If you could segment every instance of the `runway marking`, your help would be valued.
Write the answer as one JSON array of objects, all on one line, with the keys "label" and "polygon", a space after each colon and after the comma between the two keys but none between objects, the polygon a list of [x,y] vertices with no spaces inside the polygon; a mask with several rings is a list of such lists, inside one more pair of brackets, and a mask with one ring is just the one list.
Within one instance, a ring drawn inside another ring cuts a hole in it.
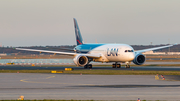
[{"label": "runway marking", "polygon": [[50,84],[54,84],[56,83],[46,82],[41,82],[31,81],[27,81],[27,79],[23,79],[19,81],[22,81],[20,82],[32,83],[37,83]]},{"label": "runway marking", "polygon": [[[24,79],[20,80],[21,82],[32,83],[46,83],[51,84],[53,83],[45,82],[38,82],[32,81],[28,81],[28,79]],[[51,77],[47,77],[46,79],[54,78],[56,76],[49,76]]]},{"label": "runway marking", "polygon": [[[48,82],[40,82],[36,81],[38,82],[34,81],[28,81],[28,79],[23,79],[19,81],[22,81],[20,82],[33,83],[39,83],[43,84],[41,83],[46,84],[60,84],[73,85],[83,85],[94,86],[94,84],[82,84],[68,83],[62,83]],[[47,77],[46,79],[54,78],[56,76],[49,76],[51,77]]]},{"label": "runway marking", "polygon": [[32,83],[39,83],[43,84],[41,83],[46,84],[60,84],[73,85],[85,85],[88,86],[86,85],[91,86],[96,86],[93,84],[80,84],[68,83],[58,83],[52,82],[54,83],[50,82],[39,82],[31,81],[27,81],[27,79],[24,79],[20,80],[21,82]]},{"label": "runway marking", "polygon": [[27,79],[23,79],[19,81],[23,82],[27,82],[29,81],[24,81]]},{"label": "runway marking", "polygon": [[53,78],[56,76],[49,76],[51,77],[47,77],[46,79]]}]

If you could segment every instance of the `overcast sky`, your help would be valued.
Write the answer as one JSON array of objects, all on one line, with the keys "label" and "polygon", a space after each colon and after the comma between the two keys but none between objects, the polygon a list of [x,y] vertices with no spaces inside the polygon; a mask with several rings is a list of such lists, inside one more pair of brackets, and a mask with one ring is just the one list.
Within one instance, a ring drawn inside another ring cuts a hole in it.
[{"label": "overcast sky", "polygon": [[152,41],[152,44],[161,44],[176,43],[180,43],[180,0],[0,0],[0,43],[4,46],[42,46],[51,45],[55,46],[62,45],[76,45],[74,29],[73,18],[76,18],[81,31],[82,36],[85,42],[90,43],[95,43],[97,39],[97,43],[124,43],[132,45],[149,45]]}]

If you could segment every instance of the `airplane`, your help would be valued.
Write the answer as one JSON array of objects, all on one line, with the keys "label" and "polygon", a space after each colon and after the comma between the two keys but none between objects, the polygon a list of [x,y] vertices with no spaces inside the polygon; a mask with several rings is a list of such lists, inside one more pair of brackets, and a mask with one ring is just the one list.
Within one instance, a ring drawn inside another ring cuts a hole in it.
[{"label": "airplane", "polygon": [[140,50],[135,51],[130,45],[126,44],[87,44],[84,43],[81,34],[78,24],[76,19],[74,17],[74,23],[75,33],[77,45],[73,50],[75,51],[73,52],[62,52],[58,51],[42,50],[33,49],[15,48],[18,50],[30,51],[43,52],[50,53],[67,55],[74,56],[74,58],[73,60],[76,66],[78,66],[86,68],[92,68],[92,64],[89,63],[93,61],[95,62],[99,62],[106,63],[113,62],[112,67],[113,68],[121,68],[121,64],[123,63],[127,63],[126,64],[125,68],[130,68],[130,63],[132,62],[137,65],[143,65],[146,59],[145,55],[141,54],[144,52],[161,49],[163,48],[172,47],[173,45],[174,44],[158,47],[152,48]]}]

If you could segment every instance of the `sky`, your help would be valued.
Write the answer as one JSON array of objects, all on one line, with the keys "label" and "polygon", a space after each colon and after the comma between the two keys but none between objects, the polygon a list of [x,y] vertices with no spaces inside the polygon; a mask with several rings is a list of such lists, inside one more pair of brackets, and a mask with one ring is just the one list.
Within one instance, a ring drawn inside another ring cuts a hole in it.
[{"label": "sky", "polygon": [[75,45],[76,43],[74,28],[73,18],[76,18],[84,41],[86,43],[123,43],[133,45],[150,45],[151,43],[154,45],[165,44],[169,44],[180,43],[180,0],[0,0],[0,45],[5,46],[11,46],[15,47],[20,46],[44,46],[49,45],[53,46],[66,45]]}]

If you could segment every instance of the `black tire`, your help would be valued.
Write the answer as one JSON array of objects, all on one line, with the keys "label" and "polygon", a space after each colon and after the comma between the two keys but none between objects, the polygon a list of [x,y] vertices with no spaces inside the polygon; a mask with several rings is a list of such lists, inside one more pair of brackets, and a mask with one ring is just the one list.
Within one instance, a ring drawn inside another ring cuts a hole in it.
[{"label": "black tire", "polygon": [[84,69],[87,69],[89,67],[86,65],[85,64]]},{"label": "black tire", "polygon": [[121,64],[117,64],[117,68],[121,68]]},{"label": "black tire", "polygon": [[112,68],[116,68],[116,64],[112,64]]},{"label": "black tire", "polygon": [[130,68],[130,65],[126,65],[126,68]]},{"label": "black tire", "polygon": [[90,64],[89,63],[88,68],[92,68],[92,64]]}]

